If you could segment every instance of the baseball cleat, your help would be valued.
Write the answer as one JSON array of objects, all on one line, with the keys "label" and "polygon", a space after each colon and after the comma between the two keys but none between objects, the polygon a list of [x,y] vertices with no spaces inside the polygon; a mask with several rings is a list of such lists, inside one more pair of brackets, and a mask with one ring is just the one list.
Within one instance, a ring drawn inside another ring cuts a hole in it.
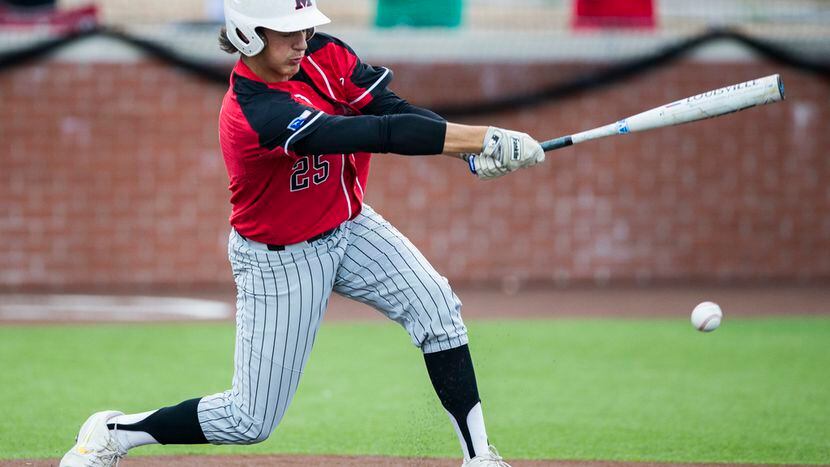
[{"label": "baseball cleat", "polygon": [[511,467],[498,453],[495,447],[491,445],[488,453],[480,455],[466,461],[462,465],[462,467]]},{"label": "baseball cleat", "polygon": [[114,417],[124,415],[120,411],[103,411],[91,415],[82,426],[77,437],[75,446],[64,455],[60,462],[59,467],[110,467],[117,466],[120,459],[126,455],[127,451],[120,446],[117,440],[110,432],[107,426],[107,422]]}]

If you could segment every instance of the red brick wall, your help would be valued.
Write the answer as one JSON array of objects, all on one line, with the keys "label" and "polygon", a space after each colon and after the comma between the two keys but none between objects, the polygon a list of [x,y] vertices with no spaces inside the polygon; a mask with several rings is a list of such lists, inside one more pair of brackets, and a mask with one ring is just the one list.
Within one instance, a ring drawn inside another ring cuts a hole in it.
[{"label": "red brick wall", "polygon": [[[700,91],[780,71],[787,85],[788,102],[715,120],[594,142],[552,153],[545,165],[491,182],[477,182],[459,161],[443,158],[375,157],[369,192],[370,203],[410,237],[444,274],[457,281],[530,280],[545,282],[694,280],[827,279],[830,273],[830,87],[823,80],[759,62],[729,65],[686,63],[572,99],[519,112],[496,115],[475,121],[522,129],[542,139],[579,131]],[[4,111],[0,126],[0,287],[173,286],[231,282],[225,250],[229,209],[226,176],[217,146],[216,117],[223,90],[157,63],[85,65],[48,62],[0,73],[0,99]],[[424,104],[471,101],[536,88],[585,70],[585,65],[397,65],[394,89],[414,102]]]}]

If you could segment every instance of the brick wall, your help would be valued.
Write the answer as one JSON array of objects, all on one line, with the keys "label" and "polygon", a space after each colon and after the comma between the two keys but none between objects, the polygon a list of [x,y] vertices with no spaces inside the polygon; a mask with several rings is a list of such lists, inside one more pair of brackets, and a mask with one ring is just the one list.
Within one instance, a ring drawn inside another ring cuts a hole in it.
[{"label": "brick wall", "polygon": [[[477,182],[459,161],[439,157],[418,159],[395,156],[376,156],[369,188],[369,202],[411,238],[444,274],[457,281],[596,282],[682,280],[813,280],[830,278],[830,86],[815,77],[761,63],[724,64],[686,63],[566,101],[475,121],[523,129],[542,139],[579,131],[703,90],[780,71],[788,88],[788,102],[692,125],[588,143],[551,154],[543,166],[488,183]],[[217,148],[216,117],[223,90],[152,61],[138,64],[77,64],[46,62],[0,74],[0,99],[4,111],[0,126],[0,287],[177,286],[231,282],[225,247],[229,209],[226,174]],[[584,65],[396,65],[395,91],[420,104],[468,101],[531,89],[584,70]]]}]

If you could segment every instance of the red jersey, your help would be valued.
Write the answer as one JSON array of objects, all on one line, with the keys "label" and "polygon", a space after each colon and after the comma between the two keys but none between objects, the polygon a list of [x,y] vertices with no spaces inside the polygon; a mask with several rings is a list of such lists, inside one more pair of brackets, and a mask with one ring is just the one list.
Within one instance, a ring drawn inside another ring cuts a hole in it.
[{"label": "red jersey", "polygon": [[220,114],[219,130],[221,147],[230,182],[232,212],[229,223],[244,237],[263,243],[284,245],[303,241],[355,217],[361,210],[372,155],[368,153],[325,154],[318,155],[297,154],[292,145],[316,128],[329,116],[360,115],[363,108],[385,89],[392,77],[391,70],[365,65],[346,44],[330,36],[318,33],[311,39],[299,73],[286,82],[267,83],[258,77],[240,60],[234,68]]}]

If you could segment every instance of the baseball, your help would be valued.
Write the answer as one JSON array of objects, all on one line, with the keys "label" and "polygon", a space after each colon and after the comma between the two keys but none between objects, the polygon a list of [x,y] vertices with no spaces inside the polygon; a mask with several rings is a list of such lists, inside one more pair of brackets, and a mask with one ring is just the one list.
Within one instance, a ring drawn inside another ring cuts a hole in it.
[{"label": "baseball", "polygon": [[697,305],[692,312],[691,317],[691,323],[696,329],[702,332],[712,332],[720,326],[723,315],[721,308],[715,303],[707,301]]}]

